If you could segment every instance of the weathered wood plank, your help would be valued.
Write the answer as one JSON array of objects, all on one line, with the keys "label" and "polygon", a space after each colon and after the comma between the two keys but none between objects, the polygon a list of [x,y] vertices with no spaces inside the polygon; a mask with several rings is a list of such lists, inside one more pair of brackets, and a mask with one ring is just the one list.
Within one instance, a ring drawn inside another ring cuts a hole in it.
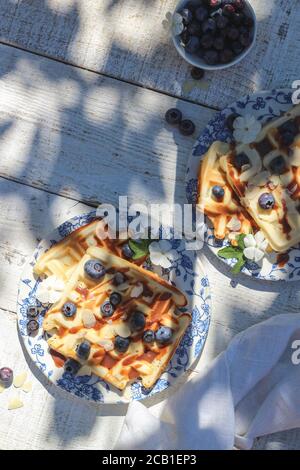
[{"label": "weathered wood plank", "polygon": [[258,38],[256,47],[242,63],[228,70],[206,74],[209,84],[208,90],[204,90],[187,83],[190,78],[190,68],[179,56],[172,45],[169,35],[162,25],[165,14],[175,8],[177,0],[104,0],[86,0],[82,3],[75,0],[18,0],[0,0],[1,19],[0,24],[0,37],[2,41],[13,44],[102,73],[150,88],[193,100],[200,103],[219,108],[245,94],[252,91],[277,87],[290,86],[292,81],[300,78],[300,63],[298,59],[298,52],[300,44],[300,12],[297,0],[272,0],[265,2],[258,0],[251,1],[258,17]]},{"label": "weathered wood plank", "polygon": [[119,195],[126,195],[134,201],[145,202],[163,202],[184,201],[184,180],[187,161],[195,139],[181,136],[178,131],[165,124],[164,116],[167,109],[178,106],[187,118],[191,118],[197,126],[197,132],[201,131],[213,115],[214,111],[131,85],[79,69],[0,44],[1,61],[0,70],[0,148],[1,159],[0,175],[9,178],[89,203],[104,201],[116,204]]}]

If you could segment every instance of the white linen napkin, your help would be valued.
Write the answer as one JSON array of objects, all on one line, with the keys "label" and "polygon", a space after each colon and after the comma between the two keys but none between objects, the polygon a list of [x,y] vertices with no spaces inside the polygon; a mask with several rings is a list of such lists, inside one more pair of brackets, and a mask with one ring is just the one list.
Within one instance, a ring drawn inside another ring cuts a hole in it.
[{"label": "white linen napkin", "polygon": [[[231,449],[235,447],[242,449],[251,449],[255,437],[289,429],[300,427],[300,365],[292,363],[292,355],[297,356],[297,350],[292,349],[295,340],[300,340],[300,314],[282,314],[253,326],[236,336],[225,351],[216,358],[211,365],[196,377],[186,383],[170,398],[161,404],[148,409],[140,402],[134,401],[130,405],[115,449],[154,449],[158,450],[175,449]],[[300,341],[298,346],[300,359]]]}]

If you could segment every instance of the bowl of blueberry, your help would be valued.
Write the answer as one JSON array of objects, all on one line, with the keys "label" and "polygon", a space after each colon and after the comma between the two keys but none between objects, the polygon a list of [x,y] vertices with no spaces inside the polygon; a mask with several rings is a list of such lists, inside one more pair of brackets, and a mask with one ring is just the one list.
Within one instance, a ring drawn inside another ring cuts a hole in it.
[{"label": "bowl of blueberry", "polygon": [[257,31],[257,23],[255,13],[249,2],[245,0],[181,0],[176,7],[172,20],[172,36],[175,47],[181,56],[189,63],[195,67],[210,70],[218,70],[227,68],[240,62],[251,50],[255,42]]}]

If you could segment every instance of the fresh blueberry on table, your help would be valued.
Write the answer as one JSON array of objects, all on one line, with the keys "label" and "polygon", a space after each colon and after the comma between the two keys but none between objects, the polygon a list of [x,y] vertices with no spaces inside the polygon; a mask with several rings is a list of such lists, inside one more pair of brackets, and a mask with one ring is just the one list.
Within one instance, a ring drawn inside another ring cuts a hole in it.
[{"label": "fresh blueberry on table", "polygon": [[181,122],[182,118],[182,114],[181,111],[175,108],[172,108],[168,110],[165,115],[165,118],[168,124],[173,125],[177,125]]},{"label": "fresh blueberry on table", "polygon": [[102,314],[103,317],[111,317],[113,314],[115,309],[111,302],[109,301],[110,300],[106,301],[101,305],[100,310]]},{"label": "fresh blueberry on table", "polygon": [[272,173],[276,175],[280,175],[284,173],[287,170],[286,163],[283,157],[281,156],[279,156],[277,157],[271,161],[270,165],[270,169]]},{"label": "fresh blueberry on table", "polygon": [[152,330],[146,330],[143,335],[143,341],[146,343],[153,343],[155,340],[155,332]]},{"label": "fresh blueberry on table", "polygon": [[275,200],[273,195],[270,193],[264,193],[260,195],[258,202],[260,207],[265,210],[269,210],[273,208],[275,204]]},{"label": "fresh blueberry on table", "polygon": [[122,299],[122,295],[118,292],[112,292],[110,295],[109,300],[111,304],[115,307],[121,303]]},{"label": "fresh blueberry on table", "polygon": [[125,258],[130,259],[131,259],[134,253],[133,252],[128,244],[129,243],[127,243],[122,246],[122,254]]},{"label": "fresh blueberry on table", "polygon": [[64,365],[64,367],[65,371],[75,376],[81,367],[81,364],[74,359],[72,358],[68,358],[70,359],[67,359]]},{"label": "fresh blueberry on table", "polygon": [[91,347],[90,343],[86,340],[85,340],[79,344],[76,349],[76,353],[79,358],[83,360],[87,360],[90,354]]},{"label": "fresh blueberry on table", "polygon": [[129,320],[129,324],[131,331],[135,332],[136,331],[140,331],[144,329],[146,321],[145,316],[142,312],[138,311],[136,311],[132,313]]},{"label": "fresh blueberry on table", "polygon": [[162,344],[167,344],[171,341],[173,334],[173,332],[171,328],[165,326],[161,326],[156,332],[155,337],[156,337],[156,341]]},{"label": "fresh blueberry on table", "polygon": [[105,269],[104,267],[99,260],[95,259],[92,259],[87,261],[84,265],[84,270],[85,272],[90,278],[95,279],[99,279],[105,275]]},{"label": "fresh blueberry on table", "polygon": [[188,136],[192,135],[195,131],[195,127],[194,123],[190,120],[184,120],[180,123],[179,127],[179,131],[180,131],[182,135]]},{"label": "fresh blueberry on table", "polygon": [[39,315],[39,311],[37,306],[31,305],[29,307],[28,305],[27,312],[27,316],[33,318],[37,317]]},{"label": "fresh blueberry on table", "polygon": [[7,367],[4,367],[0,369],[0,382],[1,382],[6,385],[10,384],[13,380],[13,373],[12,369],[11,369]]},{"label": "fresh blueberry on table", "polygon": [[127,351],[130,344],[130,339],[128,338],[124,338],[120,336],[116,336],[115,338],[114,345],[115,349],[119,352],[124,353]]},{"label": "fresh blueberry on table", "polygon": [[205,71],[203,69],[195,67],[194,66],[191,70],[191,75],[194,80],[200,80],[204,77],[205,73]]},{"label": "fresh blueberry on table", "polygon": [[73,317],[76,313],[77,309],[76,305],[72,302],[67,302],[63,305],[62,309],[62,313],[67,317]]},{"label": "fresh blueberry on table", "polygon": [[29,334],[32,333],[36,332],[39,328],[39,323],[34,319],[32,319],[28,321],[27,326],[27,330]]},{"label": "fresh blueberry on table", "polygon": [[224,198],[225,193],[224,188],[218,185],[214,185],[212,189],[212,193],[213,195],[216,199],[221,200]]}]

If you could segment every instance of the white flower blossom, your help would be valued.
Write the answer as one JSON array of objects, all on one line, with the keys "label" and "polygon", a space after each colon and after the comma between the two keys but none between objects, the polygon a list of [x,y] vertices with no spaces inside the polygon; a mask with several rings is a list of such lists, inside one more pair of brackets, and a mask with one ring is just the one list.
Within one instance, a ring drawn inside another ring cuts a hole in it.
[{"label": "white flower blossom", "polygon": [[65,283],[54,275],[52,275],[39,283],[36,293],[36,299],[42,303],[42,304],[46,304],[50,303],[51,304],[57,302],[61,298],[63,291],[65,287]]},{"label": "white flower blossom", "polygon": [[269,241],[265,240],[263,233],[260,231],[255,234],[256,235],[249,234],[244,238],[244,242],[245,248],[243,252],[244,255],[247,259],[255,261],[257,263],[262,260],[265,254],[268,244],[268,242]]},{"label": "white flower blossom", "polygon": [[253,115],[247,114],[248,115],[238,117],[234,120],[233,125],[234,130],[233,135],[236,141],[241,143],[248,144],[254,141],[261,130],[262,127],[261,124]]},{"label": "white flower blossom", "polygon": [[149,246],[149,254],[151,262],[155,265],[160,266],[165,269],[169,269],[172,266],[173,262],[177,260],[179,256],[176,250],[173,250],[171,243],[167,240],[161,240],[152,242]]}]

